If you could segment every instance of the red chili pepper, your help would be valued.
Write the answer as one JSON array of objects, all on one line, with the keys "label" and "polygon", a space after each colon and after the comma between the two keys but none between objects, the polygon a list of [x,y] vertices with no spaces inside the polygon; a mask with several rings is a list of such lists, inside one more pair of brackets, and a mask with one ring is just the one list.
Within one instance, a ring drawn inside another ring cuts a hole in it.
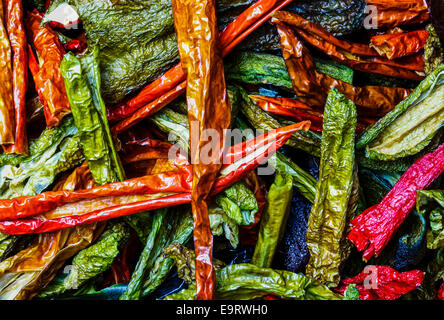
[{"label": "red chili pepper", "polygon": [[[47,126],[50,127],[58,126],[64,117],[71,113],[70,107],[66,92],[65,85],[60,69],[60,65],[65,53],[63,46],[59,39],[57,34],[48,26],[41,27],[41,24],[43,16],[36,10],[28,13],[26,24],[29,40],[34,46],[38,53],[39,60],[39,68],[38,72],[32,72],[36,89],[39,95],[40,99],[44,106],[44,113]],[[29,59],[31,61],[36,58],[34,56]]]},{"label": "red chili pepper", "polygon": [[[414,80],[421,80],[425,78],[424,67],[424,61],[423,54],[417,54],[414,58],[400,59],[393,61],[379,55],[379,53],[368,45],[359,43],[342,40],[336,38],[326,30],[320,26],[307,20],[296,14],[284,11],[280,11],[273,14],[274,22],[278,22],[289,27],[303,39],[335,60],[356,70],[373,73],[396,77]],[[411,42],[408,37],[404,42]]]},{"label": "red chili pepper", "polygon": [[51,0],[45,0],[45,11],[48,9],[51,3]]},{"label": "red chili pepper", "polygon": [[355,284],[360,294],[360,300],[394,300],[420,286],[424,279],[425,273],[419,270],[414,270],[401,273],[387,266],[367,266],[361,273],[354,277],[342,280],[340,284],[335,290],[337,292],[344,295],[345,291],[350,284]]},{"label": "red chili pepper", "polygon": [[416,191],[427,188],[430,184],[444,172],[444,144],[441,144],[435,151],[424,156],[418,160],[406,171],[388,194],[383,199],[380,203],[369,208],[351,221],[352,231],[348,234],[348,239],[353,242],[359,251],[365,250],[363,254],[363,259],[367,261],[375,255],[378,256],[396,231],[406,218],[415,205],[416,201]]},{"label": "red chili pepper", "polygon": [[440,300],[444,300],[444,283],[442,283],[437,295],[437,299]]},{"label": "red chili pepper", "polygon": [[86,43],[82,41],[77,39],[73,39],[68,42],[64,43],[63,46],[65,51],[70,51],[76,53],[81,53],[85,51],[87,47],[87,45]]},{"label": "red chili pepper", "polygon": [[[191,185],[187,192],[136,202],[106,208],[75,216],[67,216],[50,219],[25,219],[0,222],[0,231],[9,234],[18,234],[39,233],[53,231],[78,225],[107,220],[170,206],[174,206],[191,202]],[[297,131],[303,129],[307,129],[307,122],[303,123],[292,125],[268,132],[256,138],[244,142],[240,145],[230,147],[224,159],[225,166],[222,167],[230,171],[225,175],[222,169],[222,176],[216,182],[210,195],[215,195],[242,178],[261,163],[263,163]],[[57,205],[46,196],[48,192],[37,196],[17,198],[22,201],[0,200],[1,205],[14,214],[23,217],[23,212],[31,213],[33,209],[23,207],[24,202],[35,207],[34,212],[43,212],[42,207],[53,208]],[[238,155],[249,155],[253,155],[253,159],[245,158],[238,159]],[[23,208],[22,213],[10,207],[14,205]],[[9,207],[5,205],[8,201],[12,201]],[[87,194],[88,190],[82,190],[83,195]],[[59,198],[64,196],[56,194]],[[155,189],[155,186],[150,186]]]},{"label": "red chili pepper", "polygon": [[423,49],[427,40],[429,36],[428,32],[424,30],[417,30],[417,31],[397,33],[393,34],[378,35],[371,38],[371,42],[370,46],[376,50],[380,55],[385,56],[390,60],[412,55],[418,52]]},{"label": "red chili pepper", "polygon": [[26,93],[28,84],[27,57],[27,44],[26,35],[23,23],[23,9],[21,0],[3,1],[5,8],[6,26],[12,51],[13,79],[13,93],[15,113],[15,143],[11,145],[3,146],[4,151],[7,153],[21,154],[26,155],[28,152],[28,147],[26,131]]},{"label": "red chili pepper", "polygon": [[[118,121],[124,119],[112,129],[115,134],[120,133],[162,108],[167,104],[185,92],[186,85],[185,81],[186,77],[180,64],[165,72],[162,76],[145,87],[138,95],[131,99],[108,111],[108,119],[111,121]],[[226,55],[242,40],[267,20],[268,20],[273,12],[292,2],[292,0],[286,0],[267,13],[266,11],[270,4],[276,1],[264,0],[259,0],[247,9],[229,25],[226,28],[227,32],[233,32],[230,37],[227,33],[221,32],[220,37],[227,40],[236,39],[230,43],[219,43],[223,49],[222,56]],[[249,29],[245,30],[246,25],[244,22],[247,18],[250,23],[256,22]],[[239,35],[240,31],[244,33]]]},{"label": "red chili pepper", "polygon": [[411,24],[419,24],[428,20],[429,18],[429,13],[427,3],[423,0],[395,0],[397,1],[389,0],[366,0],[368,6],[376,6],[376,16],[371,19],[376,19],[375,23],[377,28],[391,28],[402,25]]}]

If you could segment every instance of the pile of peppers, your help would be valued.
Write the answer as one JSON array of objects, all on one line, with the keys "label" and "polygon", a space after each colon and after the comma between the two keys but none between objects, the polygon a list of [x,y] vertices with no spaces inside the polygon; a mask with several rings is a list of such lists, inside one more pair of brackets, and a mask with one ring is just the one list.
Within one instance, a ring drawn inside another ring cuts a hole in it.
[{"label": "pile of peppers", "polygon": [[[49,299],[192,300],[256,299],[275,300],[444,300],[444,194],[442,176],[444,169],[444,25],[442,0],[360,0],[342,1],[319,0],[309,4],[291,0],[199,0],[109,2],[103,7],[91,0],[0,0],[0,291],[1,300]],[[109,73],[118,78],[126,66],[149,66],[156,78],[148,80],[134,70],[134,80],[145,85],[121,88],[126,97],[110,101]],[[101,27],[112,42],[126,32],[112,23],[145,14],[131,26],[134,33],[122,43],[132,50],[118,59],[112,56],[113,48],[99,41]],[[339,26],[345,6],[358,10],[347,25]]]}]

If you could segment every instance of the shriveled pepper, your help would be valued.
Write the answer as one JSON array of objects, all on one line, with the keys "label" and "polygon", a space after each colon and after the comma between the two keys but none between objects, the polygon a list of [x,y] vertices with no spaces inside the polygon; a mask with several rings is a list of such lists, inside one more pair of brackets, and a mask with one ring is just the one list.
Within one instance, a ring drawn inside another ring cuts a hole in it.
[{"label": "shriveled pepper", "polygon": [[428,20],[429,18],[429,13],[427,4],[425,0],[399,0],[395,1],[389,0],[366,0],[368,6],[376,6],[376,16],[371,18],[377,20],[371,22],[376,24],[376,28],[390,28],[410,24],[419,24]]},{"label": "shriveled pepper", "polygon": [[369,45],[337,39],[320,26],[309,21],[296,14],[284,11],[280,11],[273,14],[274,21],[284,24],[298,34],[302,39],[325,53],[335,60],[356,70],[412,80],[421,80],[425,77],[424,70],[424,61],[423,54],[418,54],[398,60],[389,60],[385,57],[381,57],[376,50],[370,47]]},{"label": "shriveled pepper", "polygon": [[380,203],[369,208],[351,221],[352,231],[348,234],[348,239],[354,243],[358,251],[364,251],[363,255],[363,259],[367,261],[374,256],[378,256],[387,244],[393,235],[414,207],[416,203],[417,194],[416,191],[427,188],[430,184],[444,172],[444,144],[441,144],[436,150],[422,157],[413,164],[402,176],[391,191],[386,195]]},{"label": "shriveled pepper", "polygon": [[[9,234],[20,234],[48,232],[71,227],[82,224],[86,224],[98,221],[103,221],[146,211],[153,210],[170,206],[174,206],[191,202],[191,192],[179,193],[165,196],[165,193],[141,196],[146,198],[140,201],[136,202],[132,199],[119,205],[107,207],[86,213],[81,212],[79,215],[61,216],[57,214],[44,214],[43,218],[14,220],[0,222],[0,231]],[[224,158],[224,168],[221,173],[221,177],[215,182],[214,188],[211,193],[213,195],[220,192],[242,178],[252,170],[265,161],[290,138],[293,133],[301,129],[308,130],[307,122],[302,123],[285,127],[269,132],[254,139],[248,140],[239,145],[230,147]],[[82,208],[77,207],[75,214]],[[92,206],[88,202],[86,206]],[[23,198],[30,199],[34,197]],[[241,158],[237,158],[240,154]]]},{"label": "shriveled pepper", "polygon": [[65,115],[72,113],[70,107],[63,78],[60,69],[60,65],[65,53],[63,46],[59,39],[58,35],[48,26],[40,27],[43,16],[36,10],[28,13],[26,23],[29,41],[34,47],[38,53],[39,63],[39,69],[37,73],[33,72],[34,82],[41,101],[44,105],[44,113],[47,126],[50,127],[58,126]]},{"label": "shriveled pepper", "polygon": [[14,144],[3,146],[5,153],[21,154],[26,155],[28,152],[28,146],[26,128],[26,94],[28,83],[27,58],[27,42],[25,30],[23,22],[23,9],[21,0],[10,0],[8,1],[3,1],[5,11],[4,16],[6,21],[6,26],[12,51],[13,90],[13,97],[15,113]]},{"label": "shriveled pepper", "polygon": [[[185,92],[186,84],[182,66],[178,64],[143,89],[138,95],[108,112],[108,117],[110,121],[115,121],[122,120],[112,129],[114,133],[120,133],[156,112]],[[236,32],[231,37],[225,36],[228,39],[236,38],[230,43],[219,43],[223,49],[222,54],[224,56],[230,52],[238,43],[270,18],[271,14],[293,1],[291,0],[286,0],[274,7],[268,14],[265,10],[270,6],[264,4],[270,2],[270,0],[259,0],[251,6],[228,26],[226,30]],[[253,23],[247,30],[243,30],[246,26],[244,22],[246,19]],[[220,37],[224,37],[224,32],[222,32]]]},{"label": "shriveled pepper", "polygon": [[3,61],[0,65],[0,83],[3,83],[0,87],[0,145],[9,144],[14,143],[14,113],[15,115],[13,97],[13,84],[11,56],[11,47],[9,41],[8,35],[5,28],[4,21],[3,1],[0,1],[0,61]]},{"label": "shriveled pepper", "polygon": [[[207,202],[208,196],[220,169],[225,139],[225,130],[229,128],[231,120],[231,110],[225,85],[223,61],[219,50],[215,0],[203,0],[195,3],[182,0],[175,0],[172,5],[181,61],[184,71],[187,75],[187,100],[191,142],[191,154],[193,169],[192,207],[194,224],[194,246],[196,254],[196,279],[198,300],[213,300],[215,275],[212,263],[212,253],[213,239],[210,227]],[[210,154],[203,155],[205,148],[209,146],[206,135],[208,130],[213,130],[218,136],[214,136],[211,141],[213,148]]]},{"label": "shriveled pepper", "polygon": [[361,116],[377,117],[385,114],[394,108],[397,104],[408,96],[412,90],[399,88],[371,86],[361,87],[357,87],[331,77],[325,74],[321,74],[316,71],[314,62],[308,50],[302,43],[289,27],[283,24],[276,19],[272,19],[272,22],[276,23],[281,40],[283,55],[286,62],[287,68],[293,83],[293,88],[297,95],[300,101],[314,108],[323,108],[325,104],[329,90],[333,86],[356,104],[358,113]]},{"label": "shriveled pepper", "polygon": [[399,272],[387,266],[375,265],[368,265],[361,273],[354,277],[342,280],[339,287],[334,290],[344,295],[347,288],[350,284],[355,284],[360,294],[360,300],[394,300],[420,286],[424,279],[424,272],[419,270],[415,270],[404,272]]},{"label": "shriveled pepper", "polygon": [[418,52],[423,49],[428,38],[430,34],[425,30],[416,30],[418,31],[396,33],[392,34],[378,35],[371,38],[370,46],[376,50],[381,56],[386,56],[390,60],[412,55]]}]

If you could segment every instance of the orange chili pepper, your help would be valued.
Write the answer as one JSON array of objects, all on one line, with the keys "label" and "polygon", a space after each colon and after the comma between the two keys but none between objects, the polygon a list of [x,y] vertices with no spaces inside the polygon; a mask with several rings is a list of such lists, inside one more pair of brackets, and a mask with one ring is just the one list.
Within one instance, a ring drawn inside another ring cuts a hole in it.
[{"label": "orange chili pepper", "polygon": [[419,24],[428,20],[429,18],[429,13],[427,3],[423,0],[395,0],[397,1],[389,0],[366,0],[367,5],[371,5],[376,7],[376,16],[372,18],[376,20],[376,24],[377,28],[392,28],[398,26],[410,24]]},{"label": "orange chili pepper", "polygon": [[15,113],[15,122],[14,143],[7,146],[3,145],[3,149],[7,153],[21,154],[26,155],[28,152],[28,147],[26,131],[26,94],[28,82],[27,59],[27,44],[26,35],[23,23],[23,9],[21,0],[3,0],[5,11],[4,16],[7,22],[6,26],[12,51],[13,90],[13,97]]},{"label": "orange chili pepper", "polygon": [[37,73],[33,73],[34,82],[41,101],[44,106],[44,113],[47,126],[50,127],[58,126],[64,117],[71,113],[70,107],[66,92],[64,81],[60,69],[60,65],[65,53],[63,46],[59,39],[57,34],[48,26],[40,27],[43,16],[36,10],[28,13],[28,17],[26,22],[28,35],[30,41],[34,46],[38,53],[40,67]]},{"label": "orange chili pepper", "polygon": [[416,53],[423,49],[427,40],[429,36],[428,32],[424,30],[418,30],[410,32],[381,35],[374,36],[371,38],[371,42],[370,46],[376,50],[381,55],[386,56],[390,60],[411,55]]},{"label": "orange chili pepper", "polygon": [[279,22],[286,25],[299,35],[302,39],[328,55],[336,61],[346,65],[356,70],[401,78],[415,80],[420,80],[424,79],[424,61],[423,54],[419,54],[412,57],[393,61],[379,55],[379,53],[368,45],[342,40],[336,38],[320,26],[313,23],[296,14],[284,11],[280,11],[273,14],[275,23]]},{"label": "orange chili pepper", "polygon": [[357,87],[331,77],[325,74],[317,73],[314,62],[308,50],[296,36],[290,28],[276,19],[272,20],[277,26],[278,32],[281,38],[281,42],[283,54],[290,75],[293,83],[293,88],[297,95],[299,100],[306,104],[315,108],[323,108],[325,104],[328,93],[331,87],[336,88],[356,104],[359,116],[378,117],[382,116],[394,108],[397,104],[408,96],[412,90],[399,88],[371,86],[361,87]]}]

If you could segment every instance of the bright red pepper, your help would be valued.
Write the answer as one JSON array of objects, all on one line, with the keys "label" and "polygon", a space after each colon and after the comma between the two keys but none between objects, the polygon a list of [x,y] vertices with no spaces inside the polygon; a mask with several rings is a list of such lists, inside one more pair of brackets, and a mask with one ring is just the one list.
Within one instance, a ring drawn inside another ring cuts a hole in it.
[{"label": "bright red pepper", "polygon": [[390,60],[412,55],[419,52],[420,50],[424,49],[425,44],[429,36],[428,32],[424,30],[417,30],[417,31],[389,34],[373,36],[371,39],[371,43],[370,46],[376,50],[380,55],[385,56]]},{"label": "bright red pepper", "polygon": [[442,283],[437,295],[437,299],[440,300],[444,300],[444,283]]},{"label": "bright red pepper", "polygon": [[361,273],[354,277],[342,280],[339,286],[334,290],[344,295],[345,291],[350,284],[355,284],[360,294],[360,300],[394,300],[420,286],[424,279],[425,273],[419,270],[414,270],[401,273],[387,266],[367,266]]},{"label": "bright red pepper", "polygon": [[[135,97],[112,109],[108,109],[108,119],[111,121],[116,121],[123,120],[112,129],[115,134],[120,133],[161,109],[167,104],[185,92],[186,84],[185,82],[186,78],[181,66],[179,63],[159,78],[148,85]],[[230,43],[219,42],[223,49],[222,56],[226,55],[241,41],[266,21],[270,18],[271,14],[293,1],[291,0],[285,0],[269,12],[265,11],[273,1],[267,0],[259,0],[246,10],[229,25],[226,28],[227,32],[233,32],[230,37],[227,33],[222,32],[220,36],[228,40],[235,39]],[[244,22],[246,19],[252,24],[249,29],[244,30],[247,26]]]},{"label": "bright red pepper", "polygon": [[[105,208],[75,216],[49,217],[42,219],[25,219],[0,222],[0,231],[9,234],[22,234],[47,232],[72,227],[78,225],[107,220],[165,207],[174,206],[191,202],[191,185],[188,192],[175,194],[154,199],[137,202],[127,203],[120,205]],[[229,187],[265,161],[290,138],[293,133],[299,130],[307,130],[310,123],[304,122],[303,123],[292,125],[268,132],[256,138],[243,142],[242,144],[230,147],[224,158],[224,164],[223,168],[229,170],[225,175],[222,169],[222,175],[216,182],[211,194],[214,195]],[[54,208],[54,203],[45,204],[44,198],[46,193],[34,197],[16,198],[17,199],[22,199],[21,203],[36,203],[50,208]],[[253,159],[249,159],[245,157],[247,155],[254,155]],[[16,215],[23,216],[21,212],[15,212],[10,208]],[[3,204],[12,200],[0,200]],[[257,149],[263,147],[262,152],[258,153]],[[89,193],[87,190],[82,190],[83,194]],[[29,208],[26,208],[28,213],[33,210]],[[38,209],[34,212],[42,212],[42,209]],[[28,202],[27,199],[33,199]],[[19,202],[15,203],[20,206]]]},{"label": "bright red pepper", "polygon": [[73,39],[68,42],[64,43],[63,46],[65,51],[70,51],[76,53],[81,53],[85,51],[87,47],[87,45],[86,43],[82,41],[77,39]]},{"label": "bright red pepper", "polygon": [[353,242],[359,251],[365,250],[363,254],[363,259],[367,261],[374,256],[378,256],[414,207],[416,202],[416,191],[427,188],[430,184],[444,172],[444,144],[441,144],[435,151],[424,156],[418,160],[406,171],[388,194],[383,199],[380,203],[369,208],[351,221],[352,229],[347,238]]},{"label": "bright red pepper", "polygon": [[25,30],[23,22],[23,9],[21,0],[3,0],[5,13],[6,26],[12,51],[13,88],[13,94],[15,113],[15,143],[7,146],[3,146],[4,151],[7,153],[21,154],[26,155],[28,152],[28,148],[26,128],[26,93],[28,84],[27,55],[27,42]]}]

